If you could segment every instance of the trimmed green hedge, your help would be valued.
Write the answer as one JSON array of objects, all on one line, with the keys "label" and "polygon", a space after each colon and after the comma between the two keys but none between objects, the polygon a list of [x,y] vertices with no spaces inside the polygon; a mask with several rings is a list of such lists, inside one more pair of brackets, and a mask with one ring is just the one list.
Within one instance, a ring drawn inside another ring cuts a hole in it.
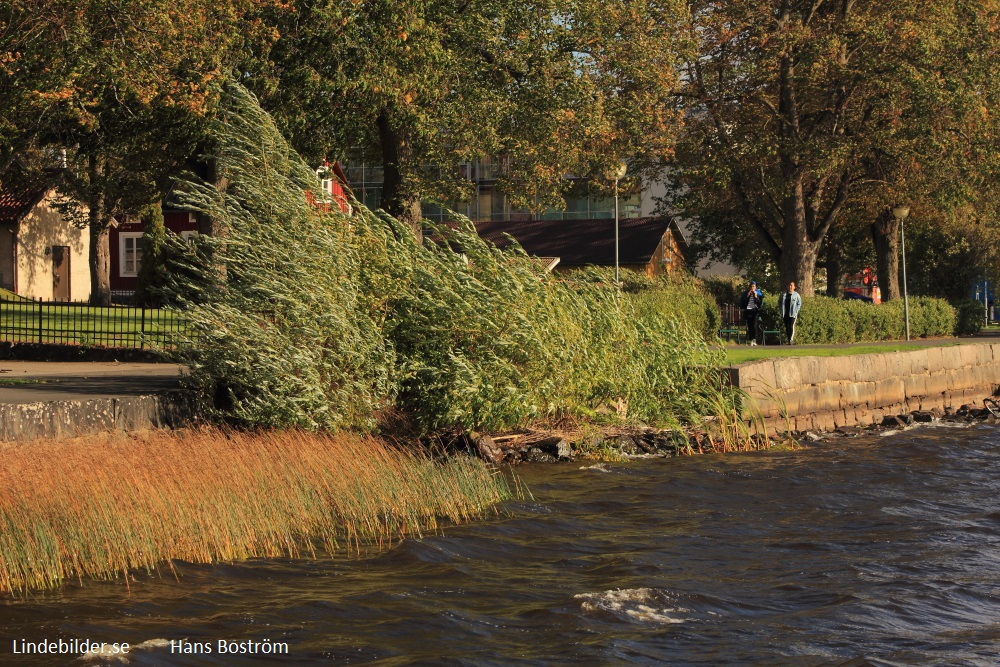
[{"label": "trimmed green hedge", "polygon": [[623,274],[623,286],[629,299],[633,300],[638,311],[645,313],[664,315],[681,319],[689,326],[702,333],[707,340],[714,340],[721,325],[721,317],[715,300],[698,278],[688,275],[650,279],[629,270],[627,276]]},{"label": "trimmed green hedge", "polygon": [[703,279],[703,285],[705,290],[714,297],[715,301],[719,308],[728,304],[738,304],[742,296],[748,289],[748,279],[736,276],[714,276]]},{"label": "trimmed green hedge", "polygon": [[[878,305],[856,300],[843,300],[820,296],[804,298],[797,325],[796,343],[851,343],[856,342],[898,340],[905,338],[904,304],[901,299]],[[912,297],[910,301],[910,338],[942,336],[949,336],[955,333],[957,320],[956,309],[943,299],[924,297]],[[767,295],[762,313],[768,329],[778,329],[780,324],[776,295]]]}]

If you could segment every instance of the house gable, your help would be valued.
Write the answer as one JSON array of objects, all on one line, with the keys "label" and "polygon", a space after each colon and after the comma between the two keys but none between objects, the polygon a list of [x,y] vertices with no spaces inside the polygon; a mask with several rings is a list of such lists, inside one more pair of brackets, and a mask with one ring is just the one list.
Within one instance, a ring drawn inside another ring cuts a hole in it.
[{"label": "house gable", "polygon": [[[557,270],[577,268],[589,265],[611,267],[615,266],[615,224],[613,219],[594,219],[590,220],[566,220],[488,221],[474,223],[480,236],[501,248],[510,246],[512,236],[529,255],[540,257],[559,257]],[[674,222],[668,217],[649,217],[645,218],[624,218],[619,220],[619,265],[652,276],[681,269],[684,265],[683,252],[683,240]]]},{"label": "house gable", "polygon": [[59,195],[55,189],[44,188],[30,192],[4,192],[2,222],[5,237],[0,243],[0,278],[4,287],[22,296],[38,299],[84,301],[90,298],[89,252],[90,234],[88,228],[74,225],[56,205]]}]

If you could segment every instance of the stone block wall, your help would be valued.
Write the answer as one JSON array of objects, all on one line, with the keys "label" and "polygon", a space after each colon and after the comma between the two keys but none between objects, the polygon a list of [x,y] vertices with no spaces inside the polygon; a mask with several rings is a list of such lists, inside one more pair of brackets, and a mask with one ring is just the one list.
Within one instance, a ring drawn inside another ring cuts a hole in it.
[{"label": "stone block wall", "polygon": [[82,401],[56,401],[22,404],[0,404],[0,441],[20,441],[41,438],[66,438],[117,430],[130,431],[164,428],[178,428],[197,423],[201,418],[201,409],[191,394],[182,390],[157,395],[104,398]]},{"label": "stone block wall", "polygon": [[864,426],[881,422],[884,417],[918,411],[943,410],[981,402],[983,398],[994,395],[1000,387],[1000,344],[970,344],[902,352],[835,357],[791,357],[752,362],[730,369],[731,380],[757,403],[769,427],[775,430],[830,430],[843,426]]}]

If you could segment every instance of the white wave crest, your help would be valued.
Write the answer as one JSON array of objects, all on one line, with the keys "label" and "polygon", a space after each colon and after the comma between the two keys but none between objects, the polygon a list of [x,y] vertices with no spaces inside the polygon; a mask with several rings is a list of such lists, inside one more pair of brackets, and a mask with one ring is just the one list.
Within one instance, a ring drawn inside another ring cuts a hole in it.
[{"label": "white wave crest", "polygon": [[687,620],[680,615],[691,611],[675,605],[670,595],[658,589],[644,588],[636,589],[617,589],[596,593],[588,593],[578,594],[573,598],[582,600],[581,607],[584,612],[601,612],[610,613],[624,620],[658,624],[670,624],[683,623]]}]

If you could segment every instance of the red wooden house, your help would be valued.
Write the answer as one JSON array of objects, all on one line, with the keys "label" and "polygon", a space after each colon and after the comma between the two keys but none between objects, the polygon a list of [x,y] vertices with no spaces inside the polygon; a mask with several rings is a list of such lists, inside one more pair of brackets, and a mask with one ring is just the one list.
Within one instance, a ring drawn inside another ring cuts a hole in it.
[{"label": "red wooden house", "polygon": [[[137,277],[142,258],[142,224],[137,220],[121,224],[111,229],[109,238],[111,271],[110,282],[113,295],[122,301],[130,298],[137,288]],[[336,207],[348,216],[353,212],[343,185],[347,180],[338,162],[331,166],[327,162],[316,171],[319,184],[316,192],[307,191],[306,195],[311,204],[326,210]],[[163,212],[165,228],[189,241],[198,234],[199,225],[195,215],[184,211],[164,208]]]},{"label": "red wooden house", "polygon": [[[141,222],[137,221],[124,223],[111,228],[109,241],[111,270],[110,281],[112,293],[119,296],[130,296],[137,288],[137,277],[142,257],[142,241],[143,231]],[[194,214],[165,208],[163,211],[165,228],[187,240],[198,234],[198,223]]]}]

